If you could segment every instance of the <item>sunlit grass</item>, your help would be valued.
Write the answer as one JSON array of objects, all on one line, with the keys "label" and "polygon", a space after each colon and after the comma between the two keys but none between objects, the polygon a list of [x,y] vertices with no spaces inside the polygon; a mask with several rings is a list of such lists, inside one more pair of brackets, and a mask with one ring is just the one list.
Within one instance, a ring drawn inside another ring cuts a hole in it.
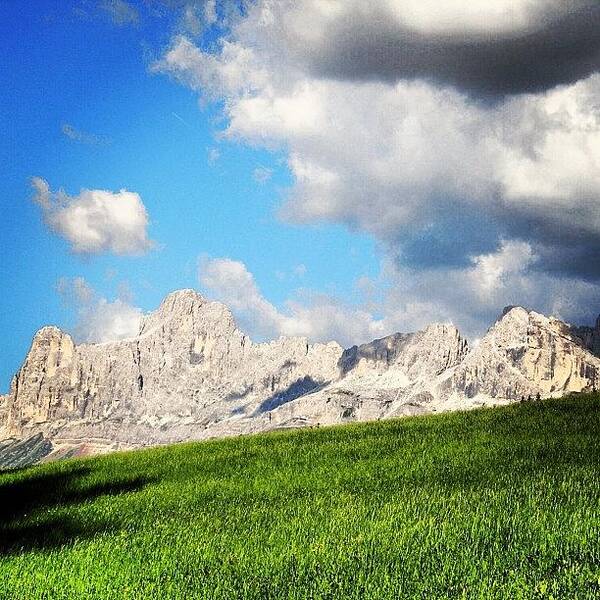
[{"label": "sunlit grass", "polygon": [[600,594],[600,397],[591,395],[454,414],[272,434],[176,446],[52,464],[0,475],[0,598],[60,598],[425,598],[597,598]]}]

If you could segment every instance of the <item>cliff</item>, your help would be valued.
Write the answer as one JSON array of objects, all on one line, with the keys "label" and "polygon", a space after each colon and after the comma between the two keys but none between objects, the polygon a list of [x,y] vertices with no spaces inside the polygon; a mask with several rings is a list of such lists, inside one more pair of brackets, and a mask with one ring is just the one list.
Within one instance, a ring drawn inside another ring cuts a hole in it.
[{"label": "cliff", "polygon": [[373,419],[498,404],[594,389],[600,384],[600,359],[592,354],[589,339],[565,323],[519,307],[508,308],[475,348],[470,348],[458,330],[450,324],[434,324],[416,333],[398,333],[344,351],[337,343],[309,344],[305,338],[282,338],[266,343],[254,343],[238,329],[228,308],[217,302],[210,302],[191,289],[170,294],[156,311],[144,317],[137,337],[119,342],[76,345],[68,334],[55,327],[45,327],[36,334],[24,364],[14,378],[8,395],[0,397],[0,439],[24,439],[41,434],[64,454],[83,446],[91,452],[261,431],[277,428]]}]

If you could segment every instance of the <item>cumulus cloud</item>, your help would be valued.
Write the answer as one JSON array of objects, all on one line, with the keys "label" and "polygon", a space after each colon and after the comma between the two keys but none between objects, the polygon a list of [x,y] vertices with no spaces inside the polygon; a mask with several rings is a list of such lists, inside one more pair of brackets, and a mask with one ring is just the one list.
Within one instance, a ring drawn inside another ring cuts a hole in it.
[{"label": "cumulus cloud", "polygon": [[[291,17],[305,5],[309,14],[315,3],[299,3],[285,14],[286,3],[257,3],[216,54],[201,51],[185,38],[177,38],[156,68],[164,70],[207,96],[225,99],[229,136],[268,146],[279,145],[289,151],[289,166],[296,181],[283,212],[288,218],[299,221],[330,220],[364,230],[403,249],[406,261],[446,260],[465,263],[472,254],[497,249],[500,238],[520,237],[524,231],[545,247],[546,262],[553,262],[552,248],[591,271],[595,268],[589,260],[577,260],[582,237],[599,239],[600,227],[596,199],[600,186],[598,163],[600,136],[600,76],[595,75],[569,86],[559,87],[540,94],[514,96],[495,106],[480,105],[457,91],[436,88],[426,81],[366,82],[317,78],[289,53],[297,23]],[[318,18],[312,28],[319,30]]]},{"label": "cumulus cloud", "polygon": [[[497,2],[423,1],[361,3],[357,1],[259,1],[250,5],[215,51],[202,50],[185,37],[177,37],[154,69],[167,73],[208,99],[220,100],[227,122],[225,136],[251,144],[285,150],[293,181],[280,215],[295,222],[332,221],[375,236],[403,278],[398,285],[412,302],[429,278],[443,280],[444,272],[469,286],[473,277],[481,277],[490,290],[496,286],[494,272],[503,256],[526,247],[524,272],[504,274],[524,296],[517,304],[533,299],[547,307],[569,287],[588,291],[600,278],[600,262],[595,259],[600,242],[600,132],[599,5],[583,0],[501,0]],[[495,311],[500,298],[474,289]],[[465,300],[456,298],[451,314],[460,314]],[[446,314],[443,298],[435,314]],[[474,306],[472,318],[486,312]],[[528,286],[540,286],[535,294]]]},{"label": "cumulus cloud", "polygon": [[434,322],[454,323],[468,338],[475,339],[500,316],[502,308],[511,305],[523,305],[576,324],[591,323],[587,306],[600,303],[600,286],[573,278],[555,277],[532,269],[538,259],[527,243],[506,241],[495,253],[472,256],[468,266],[445,269],[414,270],[399,266],[388,258],[383,261],[381,272],[375,280],[363,277],[355,283],[363,292],[363,301],[352,306],[339,298],[306,290],[299,290],[279,308],[263,296],[252,274],[242,262],[227,258],[200,258],[198,273],[199,282],[209,295],[229,305],[244,331],[257,339],[272,339],[281,336],[303,336],[314,342],[335,340],[347,347],[398,332],[409,332],[421,329]]},{"label": "cumulus cloud", "polygon": [[253,276],[242,262],[237,261],[227,258],[214,258],[202,257],[199,262],[198,275],[200,283],[207,289],[214,293],[219,300],[227,304],[248,328],[249,333],[257,334],[261,337],[276,337],[281,334],[285,326],[285,317],[279,313],[277,309],[262,296]]},{"label": "cumulus cloud", "polygon": [[34,200],[41,207],[45,222],[52,231],[69,242],[74,253],[83,254],[95,254],[110,252],[120,255],[132,255],[141,254],[149,250],[155,244],[147,236],[148,216],[144,205],[138,193],[121,190],[117,192],[84,189],[76,196],[69,196],[64,191],[52,192],[47,182],[41,178],[33,177],[32,184],[35,192]]},{"label": "cumulus cloud", "polygon": [[468,266],[419,270],[399,266],[397,262],[386,260],[380,279],[374,283],[380,287],[383,281],[387,290],[379,308],[386,316],[386,331],[390,327],[402,330],[420,328],[433,321],[452,321],[470,338],[480,337],[500,314],[504,306],[521,305],[575,324],[590,324],[600,305],[600,286],[596,283],[569,276],[546,273],[535,269],[538,258],[526,242],[505,242],[496,252],[474,256]]},{"label": "cumulus cloud", "polygon": [[304,294],[303,302],[296,299],[289,299],[281,311],[263,296],[252,274],[242,262],[227,258],[214,258],[204,257],[199,260],[198,276],[200,284],[214,297],[228,305],[236,316],[242,328],[257,339],[272,339],[281,336],[303,336],[312,341],[326,341],[335,340],[343,344],[352,345],[355,340],[368,340],[383,334],[383,325],[375,319],[369,312],[357,307],[348,306],[336,299],[322,294]]},{"label": "cumulus cloud", "polygon": [[126,285],[120,285],[119,297],[112,301],[98,295],[82,276],[73,278],[61,278],[57,284],[57,290],[67,305],[71,306],[77,313],[77,321],[73,331],[75,339],[80,343],[99,343],[116,341],[129,338],[137,335],[142,317],[142,311],[131,304],[131,293]]}]

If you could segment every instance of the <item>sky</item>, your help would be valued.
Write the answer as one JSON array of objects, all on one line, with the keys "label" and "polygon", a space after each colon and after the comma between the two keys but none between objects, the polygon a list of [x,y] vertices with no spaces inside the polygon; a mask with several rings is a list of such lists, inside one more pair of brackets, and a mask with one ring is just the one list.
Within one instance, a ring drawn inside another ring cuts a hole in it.
[{"label": "sky", "polygon": [[3,209],[0,224],[0,332],[0,391],[6,391],[38,328],[52,323],[70,332],[78,342],[110,341],[135,336],[141,315],[156,308],[167,292],[189,287],[230,306],[241,328],[257,340],[297,334],[318,342],[334,339],[347,346],[399,331],[414,331],[433,321],[454,322],[471,340],[481,336],[506,305],[519,304],[578,324],[593,323],[600,307],[600,4],[591,0],[376,0],[138,0],[0,0],[0,199]]}]

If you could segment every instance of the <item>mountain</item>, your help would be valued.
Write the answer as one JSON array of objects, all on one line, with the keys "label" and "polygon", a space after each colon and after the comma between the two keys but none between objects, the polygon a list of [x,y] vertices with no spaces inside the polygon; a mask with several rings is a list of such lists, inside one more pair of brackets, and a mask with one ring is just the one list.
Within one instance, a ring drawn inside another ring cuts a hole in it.
[{"label": "mountain", "polygon": [[[144,317],[137,337],[114,343],[76,345],[70,336],[56,327],[44,327],[35,336],[25,362],[14,378],[8,395],[0,397],[0,439],[24,440],[40,434],[52,443],[52,456],[81,454],[262,431],[271,429],[374,419],[514,402],[529,397],[554,396],[596,388],[600,378],[600,358],[592,354],[594,339],[560,321],[519,307],[508,308],[472,350],[454,325],[434,324],[416,333],[399,333],[345,350],[337,343],[309,344],[305,338],[282,338],[266,343],[253,343],[236,325],[230,312],[222,303],[207,301],[194,290],[182,290],[168,295],[158,310]],[[34,446],[39,454],[39,435]]]},{"label": "mountain", "polygon": [[261,409],[261,405],[280,393],[290,397],[337,378],[337,363],[343,350],[337,343],[309,345],[304,338],[284,338],[264,344],[255,344],[237,328],[229,311],[223,304],[207,301],[190,289],[169,294],[157,311],[144,318],[138,336],[129,340],[112,343],[75,345],[70,336],[54,327],[45,327],[36,334],[25,362],[13,380],[5,405],[3,421],[4,437],[23,437],[39,432],[50,438],[64,443],[85,441],[99,446],[122,447],[162,443],[206,437],[213,423],[238,419]]},{"label": "mountain", "polygon": [[471,350],[454,326],[435,324],[416,334],[396,335],[345,351],[341,362],[340,379],[315,392],[310,393],[284,405],[271,416],[278,426],[329,424],[347,420],[366,420],[470,408],[488,405],[505,404],[530,398],[560,396],[566,393],[595,389],[600,384],[600,359],[590,353],[565,323],[519,307],[510,307],[488,331],[477,346]]}]

